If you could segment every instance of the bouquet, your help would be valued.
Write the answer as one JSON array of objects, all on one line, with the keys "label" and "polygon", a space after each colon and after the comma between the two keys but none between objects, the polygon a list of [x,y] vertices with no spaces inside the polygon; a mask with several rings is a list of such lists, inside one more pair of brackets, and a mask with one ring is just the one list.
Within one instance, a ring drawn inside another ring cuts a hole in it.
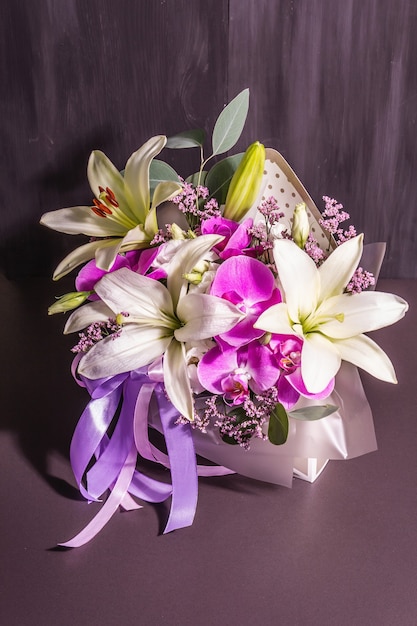
[{"label": "bouquet", "polygon": [[[89,241],[69,254],[55,269],[55,281],[78,267],[74,291],[58,298],[48,313],[70,312],[63,332],[80,334],[74,349],[73,376],[92,396],[76,427],[71,445],[71,463],[80,491],[90,501],[97,501],[108,491],[108,498],[91,523],[63,546],[77,547],[94,537],[120,506],[126,509],[141,508],[135,498],[150,502],[172,501],[165,532],[192,524],[197,502],[198,475],[214,476],[235,472],[289,486],[294,474],[313,481],[330,458],[348,458],[376,449],[371,412],[365,398],[357,366],[386,382],[396,383],[394,369],[387,355],[365,333],[392,324],[404,316],[408,303],[395,295],[373,291],[384,253],[383,244],[363,247],[363,235],[342,224],[350,218],[341,204],[326,196],[321,214],[283,156],[256,141],[243,153],[216,159],[232,149],[241,135],[249,107],[249,90],[244,90],[221,111],[213,130],[210,156],[204,155],[205,133],[201,130],[186,131],[170,138],[154,136],[129,157],[124,170],[120,172],[100,150],[91,153],[87,172],[94,198],[90,206],[78,206],[45,213],[40,223],[63,233],[88,235]],[[158,156],[162,149],[197,149],[200,153],[199,171],[185,179]],[[171,483],[158,482],[137,468],[138,455],[170,468]],[[157,430],[165,437],[166,451],[149,437],[149,431]],[[214,463],[209,465],[197,463],[196,453]]]}]

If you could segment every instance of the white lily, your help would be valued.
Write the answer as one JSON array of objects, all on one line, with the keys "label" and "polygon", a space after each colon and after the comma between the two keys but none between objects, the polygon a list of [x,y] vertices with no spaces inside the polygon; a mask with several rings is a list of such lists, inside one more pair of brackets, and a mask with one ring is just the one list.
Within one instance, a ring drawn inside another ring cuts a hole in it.
[{"label": "white lily", "polygon": [[363,334],[392,324],[403,317],[409,305],[401,298],[391,294],[376,292],[364,292],[352,295],[343,292],[362,256],[363,234],[338,246],[318,269],[310,257],[291,240],[275,240],[273,252],[285,302],[272,306],[260,316],[255,326],[268,332],[297,335],[303,339],[301,362],[301,373],[308,392],[315,393],[324,389],[337,372],[343,359],[365,370],[377,378],[393,383],[397,382],[392,364],[388,357],[376,343]]},{"label": "white lily", "polygon": [[82,359],[79,365],[79,372],[89,378],[95,379],[133,370],[148,365],[163,355],[164,382],[169,398],[181,414],[190,420],[194,418],[194,410],[191,387],[187,369],[186,348],[185,343],[203,340],[227,331],[242,319],[242,313],[235,305],[218,297],[199,293],[187,293],[187,284],[182,276],[191,270],[207,251],[222,240],[222,236],[206,235],[184,242],[168,268],[167,287],[155,280],[135,273],[126,268],[107,274],[97,283],[95,290],[101,300],[83,306],[71,315],[64,329],[65,333],[82,330],[93,321],[116,317],[123,325],[120,336],[116,338],[110,336],[98,342]]},{"label": "white lily", "polygon": [[45,213],[40,220],[41,224],[58,231],[69,234],[83,234],[99,239],[79,247],[64,258],[55,270],[53,278],[57,280],[82,263],[95,257],[97,265],[100,269],[109,270],[112,266],[117,253],[148,246],[158,229],[156,210],[157,206],[177,195],[181,188],[180,184],[174,181],[163,181],[156,186],[151,205],[149,183],[149,168],[153,159],[163,148],[167,141],[165,136],[160,135],[151,138],[128,159],[123,176],[103,152],[94,150],[90,155],[87,171],[88,180],[95,197],[92,206],[76,206]]}]

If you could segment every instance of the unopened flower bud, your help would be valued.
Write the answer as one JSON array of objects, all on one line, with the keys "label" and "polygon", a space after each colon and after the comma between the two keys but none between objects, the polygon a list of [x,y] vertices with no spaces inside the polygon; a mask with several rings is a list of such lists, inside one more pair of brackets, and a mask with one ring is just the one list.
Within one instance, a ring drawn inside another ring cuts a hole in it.
[{"label": "unopened flower bud", "polygon": [[223,214],[224,218],[233,220],[237,222],[241,221],[251,207],[254,203],[258,195],[264,171],[265,155],[265,146],[259,142],[255,142],[248,147],[231,180],[227,195]]},{"label": "unopened flower bud", "polygon": [[176,223],[172,223],[171,228],[171,234],[173,239],[176,240],[183,240],[186,238],[185,233]]},{"label": "unopened flower bud", "polygon": [[190,283],[194,285],[199,285],[201,282],[204,274],[209,268],[211,264],[207,261],[200,261],[192,270],[191,272],[183,275],[184,279]]},{"label": "unopened flower bud", "polygon": [[57,301],[48,308],[48,315],[52,315],[58,313],[63,313],[74,309],[84,303],[93,292],[91,291],[80,291],[78,292],[71,292],[57,298]]},{"label": "unopened flower bud", "polygon": [[291,234],[293,240],[299,247],[303,249],[308,238],[310,231],[310,226],[305,203],[301,203],[296,205],[293,216],[293,222]]}]

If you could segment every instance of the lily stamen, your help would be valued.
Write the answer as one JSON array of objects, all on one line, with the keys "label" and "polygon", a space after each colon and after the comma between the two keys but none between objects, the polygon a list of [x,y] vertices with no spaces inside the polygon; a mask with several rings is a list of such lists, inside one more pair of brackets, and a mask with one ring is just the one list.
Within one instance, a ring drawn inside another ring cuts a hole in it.
[{"label": "lily stamen", "polygon": [[105,201],[109,204],[116,208],[120,207],[119,206],[119,203],[116,198],[114,192],[108,187],[105,188],[105,189],[101,186],[99,186],[100,195],[100,199]]},{"label": "lily stamen", "polygon": [[97,215],[104,218],[108,215],[111,215],[112,211],[103,203],[96,199],[93,199],[93,205],[95,205],[91,207],[91,210]]}]

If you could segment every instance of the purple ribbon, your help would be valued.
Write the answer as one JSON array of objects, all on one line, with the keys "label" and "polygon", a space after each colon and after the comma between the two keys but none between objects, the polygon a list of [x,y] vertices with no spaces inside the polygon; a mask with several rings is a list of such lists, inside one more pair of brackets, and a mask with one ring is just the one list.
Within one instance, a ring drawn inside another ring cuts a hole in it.
[{"label": "purple ribbon", "polygon": [[[76,377],[77,358],[74,362],[73,374],[79,384],[87,388],[91,399],[82,414],[73,435],[70,452],[71,465],[80,491],[89,501],[98,501],[101,495],[110,489],[110,494],[100,510],[87,526],[70,540],[59,545],[67,547],[78,547],[90,541],[103,528],[120,505],[127,510],[141,508],[131,496],[135,496],[147,502],[160,503],[172,495],[170,512],[164,533],[191,525],[195,515],[198,493],[198,474],[209,475],[224,475],[232,472],[225,467],[197,466],[190,424],[177,424],[179,414],[167,397],[159,374],[152,370],[149,376],[145,368],[97,380]],[[148,421],[152,398],[156,400],[168,454],[163,453],[150,443],[148,436]],[[171,483],[163,483],[147,476],[136,469],[136,461],[138,452],[143,458],[161,463],[171,470]],[[109,434],[110,425],[114,430]]]}]

